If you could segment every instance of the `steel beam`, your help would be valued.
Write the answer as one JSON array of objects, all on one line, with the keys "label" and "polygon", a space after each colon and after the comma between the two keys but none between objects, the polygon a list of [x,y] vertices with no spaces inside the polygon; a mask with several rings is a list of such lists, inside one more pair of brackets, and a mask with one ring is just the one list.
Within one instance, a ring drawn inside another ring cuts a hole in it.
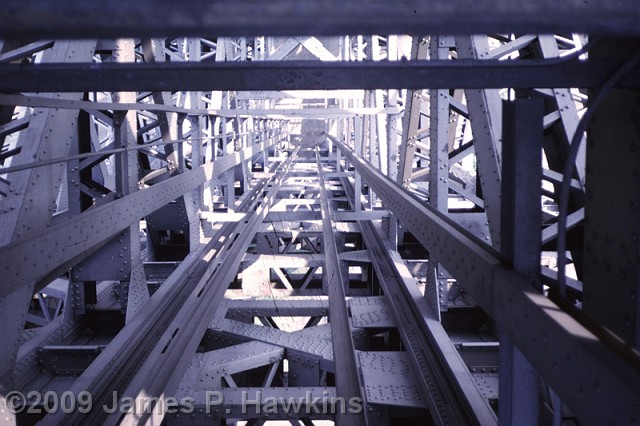
[{"label": "steel beam", "polygon": [[326,316],[328,313],[328,302],[326,298],[320,298],[308,299],[302,298],[298,299],[294,298],[290,298],[286,300],[272,299],[274,300],[259,300],[255,299],[249,300],[230,300],[227,302],[228,306],[228,316],[232,319],[238,319],[242,318],[247,319],[257,316]]},{"label": "steel beam", "polygon": [[[329,206],[328,197],[319,149],[316,147],[316,159],[318,170],[318,177],[321,193],[323,243],[326,260],[323,269],[323,284],[329,297],[329,319],[331,328],[335,367],[336,371],[335,379],[337,395],[348,400],[358,398],[362,402],[362,396],[354,349],[345,297],[345,285],[348,286],[348,277],[345,283],[340,262],[338,255],[332,220],[333,213]],[[339,425],[365,425],[365,416],[361,413],[338,413],[335,422]]]},{"label": "steel beam", "polygon": [[506,33],[547,33],[576,32],[636,35],[640,34],[637,23],[640,19],[640,12],[633,0],[598,2],[558,2],[551,0],[541,0],[534,3],[525,1],[459,0],[454,1],[438,0],[430,2],[428,8],[421,0],[409,0],[392,6],[385,0],[368,1],[366,9],[358,0],[335,2],[326,0],[301,4],[292,0],[274,0],[267,4],[253,0],[211,2],[202,0],[190,0],[177,3],[165,0],[113,1],[106,4],[92,2],[68,1],[62,4],[53,0],[41,0],[26,2],[9,0],[4,3],[0,17],[0,38],[62,37],[67,38],[102,38],[158,36],[226,36],[266,35],[279,36],[361,34],[445,34],[453,31],[459,34]]},{"label": "steel beam", "polygon": [[[252,216],[240,224],[228,224],[221,231],[205,248],[193,253],[169,278],[174,280],[174,286],[163,285],[92,364],[71,387],[71,391],[87,390],[93,394],[95,408],[88,413],[55,413],[49,419],[53,424],[71,421],[92,424],[98,419],[108,424],[141,422],[131,411],[121,420],[122,413],[116,413],[109,417],[101,408],[102,402],[109,399],[113,390],[137,400],[144,398],[144,394],[159,397],[167,388],[176,387],[219,304],[229,283],[237,273],[242,257],[272,203],[292,158],[296,155],[295,151],[293,156],[281,166],[271,188]],[[161,419],[165,411],[158,413],[154,411],[153,415]],[[251,204],[245,203],[244,208],[249,209]]]},{"label": "steel beam", "polygon": [[184,383],[187,387],[196,390],[210,390],[221,387],[221,379],[226,376],[268,365],[281,361],[284,355],[284,348],[255,341],[252,341],[203,353],[198,353],[194,355],[192,362],[181,382],[181,389]]},{"label": "steel beam", "polygon": [[[117,111],[142,110],[155,113],[164,112],[183,114],[193,117],[206,115],[210,116],[232,118],[297,118],[301,119],[308,118],[346,118],[358,115],[389,114],[391,115],[401,113],[397,105],[384,108],[292,108],[240,109],[218,108],[185,108],[169,104],[153,103],[124,103],[98,102],[64,99],[39,96],[33,96],[0,94],[0,105],[69,109],[75,110],[82,109],[89,111],[93,114],[97,111]],[[23,120],[15,120],[0,127],[0,137],[22,129],[25,124]],[[330,98],[339,97],[339,92],[326,92],[334,94]]]},{"label": "steel beam", "polygon": [[[640,271],[639,254],[640,216],[637,211],[640,204],[640,149],[640,136],[637,119],[640,109],[638,102],[639,91],[612,90],[596,111],[587,133],[587,164],[586,173],[587,191],[585,213],[584,311],[594,319],[615,333],[630,346],[640,349]],[[609,39],[607,44],[593,54],[605,57],[617,51],[626,51],[630,55],[637,51],[639,45],[637,40],[621,43]],[[612,145],[606,141],[616,141]]]},{"label": "steel beam", "polygon": [[[540,268],[541,233],[540,226],[542,220],[540,207],[541,191],[541,157],[543,133],[543,102],[539,99],[518,99],[511,102],[503,102],[503,114],[504,118],[502,132],[503,178],[501,184],[501,252],[503,260],[528,279],[540,291],[541,287],[537,280]],[[508,336],[501,332],[500,341],[499,409],[499,420],[501,425],[537,425],[539,408],[539,379],[535,370]]]},{"label": "steel beam", "polygon": [[[1,182],[9,184],[6,192],[0,199],[0,245],[13,244],[21,239],[37,237],[42,229],[51,225],[60,188],[63,184],[66,170],[62,163],[43,170],[25,170],[7,175]],[[70,148],[78,139],[78,111],[49,109],[36,109],[24,116],[29,120],[28,127],[17,136],[18,153],[11,158],[11,164],[23,165],[35,160],[42,161],[69,154]],[[34,289],[35,281],[15,276],[8,273],[4,276],[0,296],[0,310],[2,317],[0,324],[0,332],[5,340],[7,349],[0,353],[0,380],[4,386],[16,360],[20,337],[24,327],[29,301],[38,288]],[[95,42],[73,42],[61,41],[55,43],[52,49],[43,54],[42,61],[85,61],[92,57],[95,49]],[[26,262],[29,258],[42,259],[37,250],[21,254],[21,259]],[[82,98],[82,94],[56,94],[57,97],[72,101]],[[3,260],[8,263],[14,263],[17,259],[10,255]],[[24,271],[32,270],[30,265]]]},{"label": "steel beam", "polygon": [[397,253],[392,253],[386,249],[378,232],[370,221],[359,221],[363,237],[370,251],[374,267],[392,311],[412,364],[418,374],[418,380],[429,404],[430,411],[437,424],[478,424],[485,425],[496,424],[495,415],[485,399],[479,393],[467,368],[454,347],[441,324],[435,317],[435,312],[427,306],[415,283],[407,281],[410,273]]},{"label": "steel beam", "polygon": [[[477,170],[484,197],[484,209],[487,215],[493,246],[498,249],[500,245],[501,204],[500,195],[501,173],[501,155],[502,107],[500,95],[498,90],[476,89],[478,90],[465,90],[470,123],[473,131],[473,140],[477,163]],[[472,58],[479,61],[489,53],[489,41],[487,36],[461,36],[456,38],[459,58]],[[564,87],[573,87],[572,83]]]},{"label": "steel beam", "polygon": [[[563,161],[569,145],[577,128],[580,117],[570,89],[558,89],[553,90],[553,99],[557,107],[558,119],[554,124],[558,131],[550,137],[557,139],[555,158],[560,157]],[[552,58],[560,56],[558,44],[553,35],[539,35],[538,42],[541,58]],[[585,168],[586,144],[582,143],[576,161],[576,177],[584,187],[585,179]],[[549,163],[553,163],[553,159],[550,159]],[[547,152],[548,157],[553,155]],[[557,170],[562,170],[561,165]]]},{"label": "steel beam", "polygon": [[[408,90],[406,94],[406,105],[403,117],[403,123],[402,138],[400,148],[400,157],[398,174],[397,178],[404,187],[408,187],[411,180],[411,175],[416,148],[417,134],[420,127],[421,109],[421,90]],[[412,42],[411,60],[421,60],[427,58],[428,46],[428,41],[423,38],[414,38]]]},{"label": "steel beam", "polygon": [[[429,204],[447,215],[448,209],[450,179],[449,144],[450,98],[448,90],[429,90],[429,99]],[[425,297],[432,308],[438,319],[440,319],[440,311],[446,311],[448,303],[447,273],[442,266],[438,265],[437,258],[431,254],[429,260],[425,293]],[[455,47],[455,39],[450,36],[431,37],[429,49],[431,59],[445,60],[449,58],[450,50]]]},{"label": "steel beam", "polygon": [[[480,394],[467,368],[446,333],[437,314],[420,292],[406,265],[397,252],[388,249],[379,232],[371,221],[359,220],[358,224],[362,232],[362,236],[384,293],[384,299],[388,301],[383,309],[378,308],[378,314],[389,310],[408,352],[410,361],[418,375],[418,381],[428,403],[434,420],[439,424],[496,424],[495,415],[485,399]],[[354,323],[357,317],[354,302],[361,299],[351,299],[351,310]],[[346,188],[349,198],[353,199],[353,189],[349,184]]]},{"label": "steel beam", "polygon": [[[135,375],[128,384],[124,394],[135,397],[139,401],[144,401],[148,394],[158,397],[166,393],[174,392],[183,376],[195,352],[229,285],[236,275],[242,258],[269,209],[274,202],[279,188],[285,178],[291,164],[297,155],[297,148],[286,161],[281,163],[275,171],[269,187],[262,199],[257,200],[254,210],[254,215],[239,225],[224,243],[213,259],[207,260],[207,269],[212,272],[204,285],[196,287],[178,312]],[[112,415],[105,424],[141,424],[140,413],[129,412],[122,420],[119,415]],[[148,421],[155,422],[163,419],[164,411],[147,417]],[[145,421],[144,414],[141,421]]]},{"label": "steel beam", "polygon": [[[65,221],[31,238],[17,241],[0,248],[0,268],[7,279],[0,289],[0,296],[4,296],[21,287],[33,282],[45,283],[47,277],[54,278],[70,266],[85,258],[110,238],[131,224],[212,178],[230,169],[276,143],[273,138],[268,141],[254,145],[202,166],[198,169],[178,175],[160,183],[118,199],[110,203],[90,210],[85,213]],[[40,256],[30,256],[37,252]]]},{"label": "steel beam", "polygon": [[[535,88],[598,87],[622,62],[625,58],[604,60],[590,59],[586,61],[570,58],[563,60],[543,60],[509,61],[464,59],[452,61],[332,62],[321,63],[308,61],[266,62],[170,62],[150,64],[142,63],[123,64],[111,63],[70,64],[65,63],[21,65],[13,64],[0,64],[0,92],[74,92],[97,91],[274,90],[322,89],[449,88],[473,89],[488,88]],[[618,86],[640,87],[640,78],[637,72],[628,75]]]},{"label": "steel beam", "polygon": [[304,335],[300,330],[295,332],[289,333],[285,331],[259,325],[251,324],[239,321],[222,318],[213,320],[211,325],[210,332],[219,333],[226,336],[235,337],[244,340],[254,340],[285,348],[290,353],[294,353],[311,358],[315,358],[320,364],[320,368],[327,371],[336,372],[334,364],[334,353],[329,339],[317,339],[317,336],[309,337]]},{"label": "steel beam", "polygon": [[437,211],[421,202],[394,182],[379,173],[370,164],[358,157],[340,141],[333,141],[382,200],[430,252],[435,254],[439,260],[489,315],[495,320],[498,327],[512,340],[538,372],[560,396],[562,400],[581,421],[597,424],[616,422],[621,424],[636,421],[640,416],[640,360],[637,354],[612,347],[531,286],[529,280],[502,265],[495,251],[474,237]]},{"label": "steel beam", "polygon": [[[118,240],[122,245],[121,255],[125,256],[119,268],[117,266],[110,271],[109,278],[113,279],[120,278],[121,298],[121,307],[126,313],[126,321],[129,321],[142,305],[149,299],[149,295],[144,275],[141,256],[140,235],[140,224],[136,221],[131,221],[128,228]],[[137,145],[135,130],[137,126],[137,115],[135,111],[115,113],[113,118],[114,132],[114,145],[118,148],[127,150],[115,156],[115,193],[124,196],[135,194],[140,188],[140,168],[138,152],[128,149]],[[131,39],[118,39],[112,54],[114,61],[118,63],[135,61],[135,41]],[[99,275],[105,272],[103,259],[98,250],[94,259],[97,261],[79,265],[79,270],[83,267]],[[112,93],[114,102],[135,102],[137,93],[127,92]],[[74,276],[78,271],[72,270],[72,281],[84,281]],[[104,258],[111,257],[106,244]],[[70,173],[69,184],[73,183],[73,174]],[[84,310],[84,299],[80,304]],[[96,279],[94,274],[89,280]],[[165,150],[170,148],[165,145]],[[125,277],[121,276],[124,271]],[[68,168],[74,164],[70,163]]]}]

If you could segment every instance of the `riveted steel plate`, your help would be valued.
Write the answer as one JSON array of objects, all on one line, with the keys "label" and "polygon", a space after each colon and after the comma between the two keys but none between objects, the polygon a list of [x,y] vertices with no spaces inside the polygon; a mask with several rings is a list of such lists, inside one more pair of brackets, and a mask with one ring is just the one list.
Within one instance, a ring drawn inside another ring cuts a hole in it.
[{"label": "riveted steel plate", "polygon": [[480,391],[486,398],[491,399],[498,399],[498,373],[473,373],[472,375],[477,386]]},{"label": "riveted steel plate", "polygon": [[353,326],[357,328],[390,328],[396,326],[391,312],[384,297],[380,296],[374,297],[363,297],[353,298],[349,300]]},{"label": "riveted steel plate", "polygon": [[406,352],[359,352],[358,356],[364,383],[365,397],[369,403],[421,408],[427,408],[427,401],[419,384]]}]

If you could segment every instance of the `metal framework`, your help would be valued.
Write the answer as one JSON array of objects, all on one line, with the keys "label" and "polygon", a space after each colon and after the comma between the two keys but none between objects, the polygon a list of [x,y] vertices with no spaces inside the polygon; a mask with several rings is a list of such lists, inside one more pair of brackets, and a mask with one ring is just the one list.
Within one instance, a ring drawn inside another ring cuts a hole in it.
[{"label": "metal framework", "polygon": [[218,2],[184,1],[94,2],[35,0],[0,5],[0,336],[0,415],[3,424],[267,424],[282,420],[294,425],[634,424],[640,421],[639,214],[639,170],[640,10],[633,1],[599,2],[504,1],[366,2]]}]

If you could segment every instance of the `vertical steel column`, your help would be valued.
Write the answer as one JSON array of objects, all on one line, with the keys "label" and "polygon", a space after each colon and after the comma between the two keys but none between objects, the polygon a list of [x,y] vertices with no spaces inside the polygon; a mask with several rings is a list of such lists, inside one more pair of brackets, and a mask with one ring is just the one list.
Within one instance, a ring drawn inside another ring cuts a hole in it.
[{"label": "vertical steel column", "polygon": [[[245,118],[241,127],[244,134],[243,138],[242,149],[243,149],[253,144],[253,137],[254,123],[253,118]],[[243,193],[249,191],[251,183],[251,169],[252,159],[250,158],[242,161],[243,189]],[[244,109],[248,109],[248,101],[240,101],[244,104],[243,107]]]},{"label": "vertical steel column", "polygon": [[[225,202],[227,207],[227,211],[230,213],[234,212],[235,208],[235,174],[233,168],[226,172],[226,183],[225,194],[226,192]],[[228,119],[225,117],[221,117],[221,126],[222,144],[225,156],[233,155],[234,151],[234,144],[233,137],[229,137],[227,132],[228,124]],[[222,92],[222,109],[229,109],[229,96],[228,92]]]},{"label": "vertical steel column", "polygon": [[[227,207],[227,211],[230,213],[234,212],[235,208],[235,190],[234,185],[235,177],[233,168],[225,173],[226,186],[224,191],[225,197],[225,203]],[[234,150],[233,138],[229,138],[227,133],[228,121],[227,117],[221,117],[221,123],[222,147],[224,155],[229,155],[233,154]],[[231,50],[231,41],[225,38],[218,37],[217,41],[215,61],[218,62],[223,62],[228,59],[227,50]],[[221,93],[221,109],[230,109],[230,98],[228,90]]]},{"label": "vertical steel column", "polygon": [[[430,136],[429,191],[429,198],[430,204],[440,211],[447,212],[448,204],[448,187],[449,169],[448,146],[449,102],[449,90],[430,90],[430,107],[429,132]],[[454,46],[453,38],[446,36],[431,37],[429,49],[431,59],[438,60],[446,60],[449,56],[449,49]]]},{"label": "vertical steel column", "polygon": [[[448,213],[449,171],[448,143],[449,119],[449,90],[429,90],[430,103],[429,133],[430,137],[429,154],[429,203],[439,211]],[[428,303],[439,320],[441,311],[447,309],[448,301],[447,280],[448,274],[433,256],[429,257],[425,295]],[[456,46],[452,36],[438,36],[430,38],[429,49],[430,58],[436,60],[445,60],[449,58],[449,49]]]},{"label": "vertical steel column", "polygon": [[[354,131],[355,137],[354,145],[355,151],[358,155],[363,156],[364,132],[364,116],[359,115],[354,118],[354,123],[355,127]],[[355,193],[354,208],[356,212],[360,211],[362,208],[362,181],[360,173],[354,170],[354,177],[355,181],[354,188]]]},{"label": "vertical steel column", "polygon": [[[367,115],[364,120],[368,122],[368,131],[366,139],[366,145],[368,153],[368,157],[371,164],[375,167],[381,170],[380,143],[380,138],[379,129],[377,123],[377,116],[371,115]],[[365,91],[365,107],[375,108],[375,95],[378,90],[372,90],[368,91]],[[369,207],[372,208],[375,206],[376,200],[375,194],[374,194],[370,187],[367,194],[369,202]],[[370,49],[374,49],[372,45]]]},{"label": "vertical steel column", "polygon": [[[204,117],[199,115],[193,115],[189,117],[191,129],[192,153],[192,170],[198,167],[202,164],[204,155],[203,149],[204,145],[203,133],[204,123]],[[211,181],[196,190],[197,204],[200,209],[208,209],[211,204]],[[190,62],[200,62],[201,58],[201,46],[199,38],[190,38],[188,41],[188,58]],[[201,90],[189,92],[190,104],[190,108],[195,109],[203,109],[202,94]],[[213,141],[207,141],[209,150]]]},{"label": "vertical steel column", "polygon": [[[640,349],[640,242],[640,90],[613,89],[606,96],[595,112],[587,132],[586,173],[585,234],[584,291],[583,309],[586,313],[616,334],[630,346]],[[590,58],[606,58],[613,61],[636,54],[640,46],[637,40],[618,40],[608,39],[601,42],[590,53]]]},{"label": "vertical steel column", "polygon": [[[498,90],[494,89],[475,89],[473,90],[465,90],[470,121],[473,132],[474,146],[477,159],[477,170],[480,179],[488,222],[493,246],[499,249],[500,239],[500,212],[501,208],[500,193],[501,169],[500,171],[501,135],[501,102]],[[459,59],[482,59],[489,57],[489,44],[487,36],[457,36],[456,41]]]},{"label": "vertical steel column", "polygon": [[[243,193],[247,192],[250,190],[252,183],[252,159],[248,158],[247,160],[243,162],[243,166],[244,186]],[[248,147],[255,142],[254,137],[254,118],[248,118],[245,122],[245,143],[243,148]]]},{"label": "vertical steel column", "polygon": [[[402,121],[402,135],[399,148],[399,156],[398,171],[396,179],[403,187],[408,188],[411,182],[414,158],[416,150],[416,144],[420,127],[421,117],[422,90],[407,90],[405,97],[405,109]],[[428,49],[429,43],[427,38],[417,36],[413,36],[410,59],[414,60],[419,59],[426,59],[428,55]],[[397,240],[400,244],[404,238],[404,228],[402,224],[398,225]]]},{"label": "vertical steel column", "polygon": [[[375,130],[375,137],[372,141],[373,148],[377,158],[376,163],[383,174],[388,175],[388,163],[389,153],[387,133],[385,126],[387,116],[382,114],[377,114],[371,117],[373,121]],[[376,61],[380,61],[383,57],[380,45],[380,38],[377,36],[372,36],[370,50],[371,56],[371,60]],[[371,92],[371,107],[380,108],[384,106],[383,94],[383,90],[377,89]]]},{"label": "vertical steel column", "polygon": [[[394,114],[388,113],[386,117],[387,162],[386,164],[388,177],[396,182],[398,176],[398,151],[399,141],[398,128],[399,114]],[[398,240],[398,222],[396,217],[390,214],[390,217],[383,219],[383,225],[387,230],[387,235],[394,248],[397,248]],[[399,46],[401,38],[395,35],[389,35],[387,39],[387,60],[396,62],[399,58]],[[398,105],[399,89],[387,89],[387,102],[385,106],[391,109],[395,109]]]},{"label": "vertical steel column", "polygon": [[[504,262],[513,266],[516,271],[529,279],[534,286],[538,287],[537,278],[540,267],[541,226],[542,220],[540,207],[541,193],[541,155],[543,132],[543,104],[541,100],[523,99],[503,103],[503,133],[502,156],[503,156],[501,249]],[[506,334],[500,333],[499,425],[538,425],[538,375],[529,362]]]},{"label": "vertical steel column", "polygon": [[[129,262],[129,274],[129,280],[120,281],[121,307],[126,313],[126,320],[128,322],[149,297],[141,258],[140,235],[140,224],[136,222],[130,226],[124,237],[128,261],[123,262],[125,266]],[[138,152],[134,150],[128,150],[116,156],[116,193],[126,195],[138,190],[139,173]],[[137,145],[137,117],[135,111],[127,111],[125,116],[118,117],[119,123],[114,115],[114,134],[116,147],[129,147]],[[115,62],[135,62],[135,41],[131,39],[121,39],[116,42],[116,47],[113,53]],[[113,101],[119,103],[136,103],[136,96],[135,92],[119,92],[113,94]]]},{"label": "vertical steel column", "polygon": [[[398,172],[398,114],[387,114],[387,144],[388,152],[387,161],[388,175],[394,182],[397,178]],[[392,109],[398,107],[398,90],[390,89],[388,92],[388,100],[386,106]]]},{"label": "vertical steel column", "polygon": [[[421,99],[420,90],[407,90],[406,94],[405,109],[402,125],[403,125],[403,132],[400,147],[400,156],[398,176],[398,182],[404,187],[409,187],[413,166],[413,160],[416,148],[415,144],[420,123],[420,117]],[[426,59],[428,50],[428,44],[425,39],[418,37],[414,37],[411,52],[411,59]]]},{"label": "vertical steel column", "polygon": [[[184,212],[189,225],[189,233],[188,238],[190,251],[199,244],[200,236],[200,225],[199,218],[196,212],[196,206],[202,206],[202,185],[194,191],[180,197],[179,202],[184,204]],[[157,118],[163,142],[176,141],[178,125],[182,126],[182,122],[178,123],[176,116],[165,112],[157,112]],[[165,52],[164,39],[147,39],[142,41],[142,50],[146,63],[165,62]],[[184,161],[181,157],[181,144],[177,150],[172,143],[164,146],[167,164],[167,170],[169,174],[180,173]],[[192,150],[191,155],[193,170],[202,164],[201,158],[202,154],[201,146],[202,142],[199,138],[199,132],[194,133],[192,128]],[[154,104],[165,105],[174,105],[171,92],[152,92]],[[180,38],[179,44],[184,51],[184,44]],[[177,223],[179,219],[174,217],[170,218]],[[182,104],[187,99],[185,95]],[[197,198],[194,201],[194,194]]]}]

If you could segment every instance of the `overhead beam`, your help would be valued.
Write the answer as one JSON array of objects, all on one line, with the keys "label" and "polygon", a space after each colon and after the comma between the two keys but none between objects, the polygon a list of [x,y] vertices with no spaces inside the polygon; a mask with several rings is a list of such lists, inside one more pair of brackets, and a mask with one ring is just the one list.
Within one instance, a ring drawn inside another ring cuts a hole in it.
[{"label": "overhead beam", "polygon": [[[590,59],[584,62],[576,58],[563,60],[543,60],[509,61],[462,59],[457,61],[441,60],[392,61],[388,62],[327,62],[303,61],[215,62],[115,63],[54,63],[23,65],[15,64],[0,64],[0,92],[75,92],[98,91],[252,90],[356,89],[399,88],[413,89],[432,88],[456,88],[467,89],[490,88],[534,88],[599,87],[623,62],[625,58],[604,60]],[[631,72],[618,85],[622,87],[640,87],[640,72]]]},{"label": "overhead beam", "polygon": [[0,15],[0,38],[10,39],[40,37],[95,38],[178,36],[236,36],[259,35],[282,36],[358,34],[463,34],[502,32],[511,33],[560,33],[568,31],[601,34],[640,35],[640,12],[634,0],[596,2],[540,0],[535,2],[526,1],[462,0],[433,0],[426,7],[422,0],[410,0],[391,5],[387,0],[370,0],[364,9],[358,0],[299,2],[292,0],[276,0],[265,2],[252,0],[222,1],[189,0],[178,2],[163,0],[88,2],[73,0],[62,3],[52,0],[19,1],[9,0],[4,3]]}]

